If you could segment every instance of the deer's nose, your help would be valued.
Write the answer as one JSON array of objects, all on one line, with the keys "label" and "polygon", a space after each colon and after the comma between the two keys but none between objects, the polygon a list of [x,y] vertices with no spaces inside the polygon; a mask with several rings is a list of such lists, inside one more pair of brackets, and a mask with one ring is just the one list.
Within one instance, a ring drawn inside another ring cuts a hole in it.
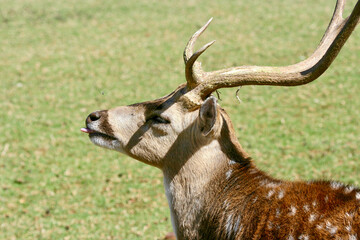
[{"label": "deer's nose", "polygon": [[102,118],[105,112],[104,110],[102,111],[97,111],[93,112],[90,114],[89,115],[86,120],[86,124],[89,124],[93,122],[97,121]]}]

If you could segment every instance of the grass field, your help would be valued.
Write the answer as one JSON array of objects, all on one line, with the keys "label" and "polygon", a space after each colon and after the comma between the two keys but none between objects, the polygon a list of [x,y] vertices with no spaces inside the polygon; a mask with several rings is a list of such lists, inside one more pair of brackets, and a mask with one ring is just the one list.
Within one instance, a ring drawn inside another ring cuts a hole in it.
[{"label": "grass field", "polygon": [[[201,58],[204,67],[209,70],[241,65],[285,65],[302,60],[314,50],[328,24],[335,4],[335,0],[301,1],[282,0],[222,1],[187,0],[177,1],[138,0],[134,1],[65,0],[61,1],[41,0],[0,0],[0,217],[0,239],[159,239],[171,229],[168,207],[162,184],[162,175],[160,171],[112,151],[101,149],[91,144],[86,135],[79,132],[86,117],[91,111],[157,98],[167,94],[184,81],[182,51],[189,37],[212,16],[214,20],[199,44],[216,39],[216,43]],[[318,80],[308,85],[294,88],[266,87],[245,87],[240,90],[241,105],[235,98],[235,89],[221,90],[221,104],[231,116],[240,141],[260,168],[279,178],[296,180],[301,179],[335,179],[360,186],[360,27],[358,27],[328,71]],[[347,12],[356,1],[351,0]]]}]

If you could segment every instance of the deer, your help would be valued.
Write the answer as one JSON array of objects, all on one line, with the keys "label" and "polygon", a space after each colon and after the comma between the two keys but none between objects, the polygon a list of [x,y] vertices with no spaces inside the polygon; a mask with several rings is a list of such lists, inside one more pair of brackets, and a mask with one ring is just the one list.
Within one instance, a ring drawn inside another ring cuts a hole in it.
[{"label": "deer", "polygon": [[144,163],[158,168],[162,171],[165,191],[169,206],[173,230],[177,239],[304,239],[343,239],[351,240],[360,239],[360,191],[358,187],[335,181],[316,180],[312,181],[287,181],[274,178],[256,167],[254,161],[238,141],[230,118],[212,94],[219,89],[249,85],[296,86],[307,84],[320,77],[329,67],[359,22],[360,14],[360,0],[356,3],[350,15],[344,19],[343,12],[346,0],[337,0],[334,12],[329,24],[317,48],[309,58],[295,64],[277,67],[263,66],[240,66],[207,72],[203,68],[197,58],[215,42],[213,41],[194,51],[195,42],[210,24],[212,18],[192,36],[185,47],[184,55],[186,83],[179,86],[171,93],[158,99],[105,110],[95,111],[89,114],[81,131],[88,134],[92,143],[101,147],[117,151]]}]

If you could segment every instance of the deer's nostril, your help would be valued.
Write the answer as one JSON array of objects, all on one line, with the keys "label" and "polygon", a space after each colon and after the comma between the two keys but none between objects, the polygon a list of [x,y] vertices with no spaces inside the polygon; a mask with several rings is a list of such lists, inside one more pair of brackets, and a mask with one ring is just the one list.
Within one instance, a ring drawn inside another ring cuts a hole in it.
[{"label": "deer's nostril", "polygon": [[89,123],[97,121],[101,118],[102,114],[103,111],[97,111],[92,113],[87,117],[86,122],[87,124],[91,124]]},{"label": "deer's nostril", "polygon": [[96,121],[100,119],[101,118],[101,114],[98,112],[94,112],[90,114],[89,117],[91,121]]}]

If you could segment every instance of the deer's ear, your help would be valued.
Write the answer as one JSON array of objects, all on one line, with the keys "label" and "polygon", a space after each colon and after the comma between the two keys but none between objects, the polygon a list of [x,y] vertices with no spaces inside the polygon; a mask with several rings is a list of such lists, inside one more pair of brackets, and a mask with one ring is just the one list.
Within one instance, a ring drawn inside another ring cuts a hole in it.
[{"label": "deer's ear", "polygon": [[200,128],[202,135],[206,136],[211,135],[215,133],[216,125],[218,117],[218,112],[217,101],[215,97],[211,96],[210,95],[203,103],[200,108],[199,114]]}]

